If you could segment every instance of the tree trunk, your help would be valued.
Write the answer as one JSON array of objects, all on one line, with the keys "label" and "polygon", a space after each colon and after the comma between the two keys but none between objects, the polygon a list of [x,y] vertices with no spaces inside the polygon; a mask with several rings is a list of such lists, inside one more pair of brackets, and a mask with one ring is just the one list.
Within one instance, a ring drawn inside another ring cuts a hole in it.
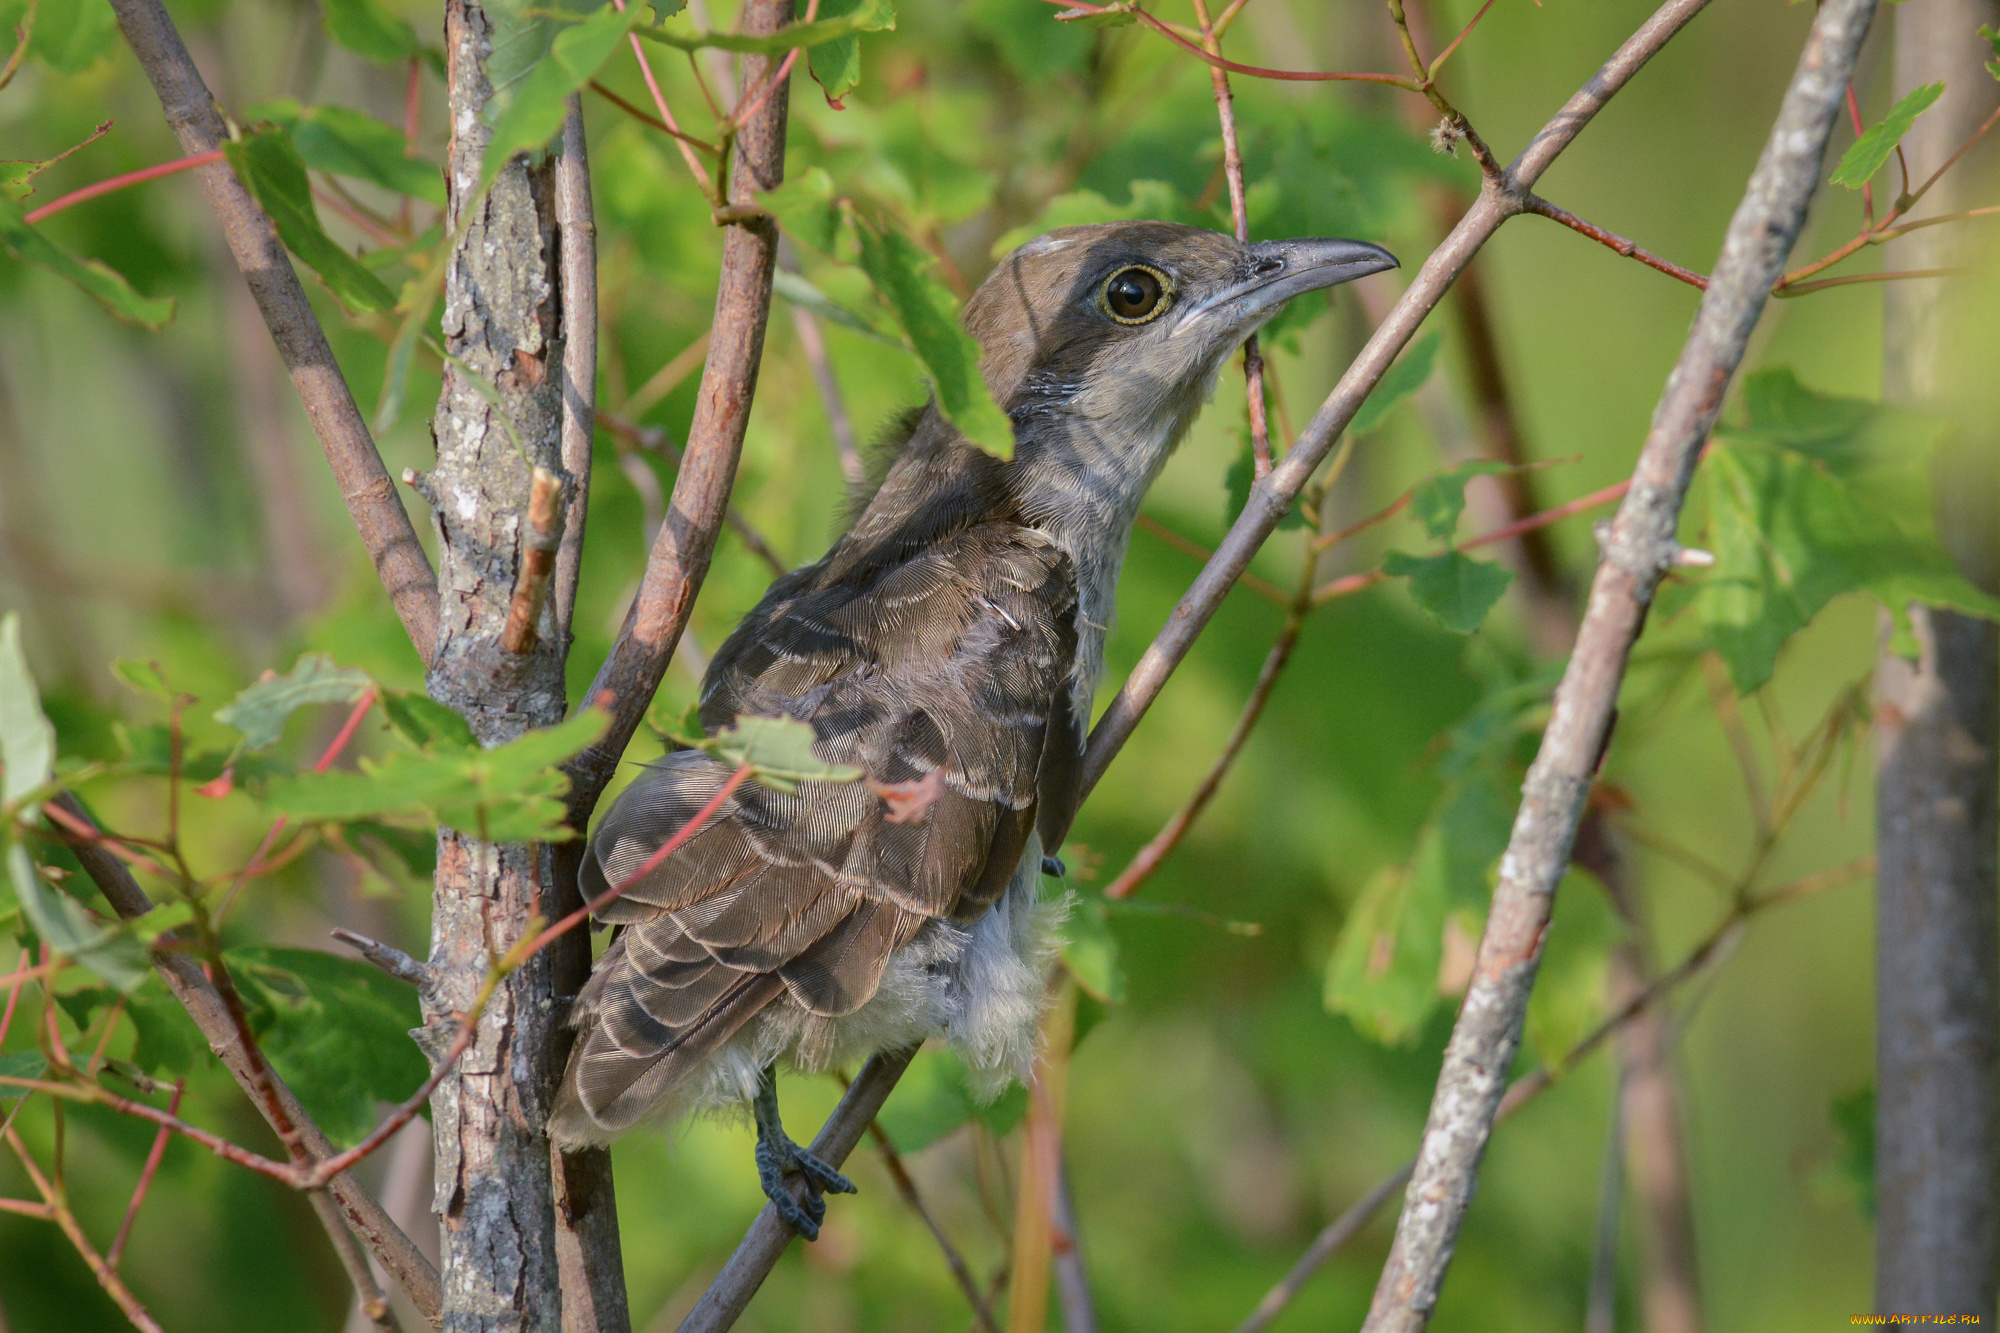
[{"label": "tree trunk", "polygon": [[[479,196],[492,22],[472,0],[446,0],[445,15],[452,138],[447,163],[451,227],[475,210],[445,278],[443,332],[451,356],[433,426],[439,461],[425,488],[438,524],[440,608],[437,647],[429,678],[431,695],[463,714],[482,743],[497,744],[564,717],[564,639],[546,602],[527,651],[509,652],[502,641],[525,544],[533,470],[561,475],[562,293],[553,159],[532,167],[516,156],[483,200]],[[436,1154],[434,1208],[441,1218],[446,1330],[558,1331],[562,1306],[550,1147],[543,1132],[551,1083],[547,1065],[560,1022],[553,951],[542,951],[507,979],[483,1013],[475,1042],[433,1097]],[[446,1032],[473,1003],[488,969],[553,902],[552,857],[546,845],[492,845],[472,830],[440,828],[432,931],[437,982],[424,996],[433,1032]]]},{"label": "tree trunk", "polygon": [[[1885,652],[1878,671],[1877,1234],[1876,1308],[1882,1313],[1974,1315],[1991,1327],[2000,1265],[2000,1102],[2000,938],[1996,926],[1996,850],[2000,840],[2000,632],[1990,623],[1935,608],[1912,615],[1923,652],[1915,664]],[[1937,478],[1939,532],[1968,578],[1994,588],[2000,528],[1994,517],[1993,406],[1972,401],[1991,377],[1991,337],[1976,281],[1959,278],[1891,283],[1885,295],[1884,398],[1952,419],[1960,432],[1944,451]],[[1943,78],[1948,89],[1903,143],[1912,180],[1919,183],[1942,164],[1994,107],[2000,88],[1980,66],[1989,51],[1974,29],[2000,19],[1994,0],[1911,0],[1896,10],[1895,93]],[[1885,269],[1935,268],[1965,263],[1981,239],[1964,225],[1923,229],[1889,246]],[[1969,207],[1977,155],[1944,177],[1918,212],[1932,215]]]}]

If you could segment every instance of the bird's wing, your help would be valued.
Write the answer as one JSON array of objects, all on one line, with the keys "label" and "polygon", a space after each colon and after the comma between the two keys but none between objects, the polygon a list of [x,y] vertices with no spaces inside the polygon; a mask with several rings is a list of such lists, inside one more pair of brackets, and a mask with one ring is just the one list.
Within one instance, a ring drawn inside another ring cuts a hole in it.
[{"label": "bird's wing", "polygon": [[[624,927],[578,1000],[579,1041],[567,1085],[595,1124],[613,1133],[634,1121],[691,1069],[782,992],[818,1016],[845,1016],[872,998],[892,952],[931,920],[974,920],[1005,890],[1031,831],[1049,726],[1075,654],[1074,581],[1066,558],[1041,534],[1010,522],[991,521],[870,561],[835,557],[779,581],[718,652],[704,689],[703,726],[712,731],[740,714],[795,716],[813,725],[820,759],[862,768],[867,782],[805,782],[789,794],[748,782],[679,850],[628,887],[599,917]],[[652,768],[619,797],[594,834],[582,875],[587,896],[627,878],[719,791],[731,770],[703,751],[680,751]]]}]

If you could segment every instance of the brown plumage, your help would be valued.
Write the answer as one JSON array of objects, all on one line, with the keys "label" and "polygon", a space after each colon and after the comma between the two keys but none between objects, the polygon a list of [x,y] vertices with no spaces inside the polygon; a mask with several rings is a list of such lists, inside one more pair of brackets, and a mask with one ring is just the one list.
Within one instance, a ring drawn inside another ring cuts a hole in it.
[{"label": "brown plumage", "polygon": [[[702,687],[700,721],[710,734],[740,715],[787,715],[812,724],[820,758],[862,768],[869,783],[804,783],[791,795],[746,783],[702,831],[599,916],[620,929],[573,1009],[580,1034],[551,1130],[561,1142],[601,1141],[648,1117],[752,1098],[774,1059],[817,1068],[944,1032],[994,1087],[1026,1071],[1054,913],[1035,904],[1041,850],[1059,845],[1075,806],[1075,775],[1118,571],[1140,497],[1210,391],[1222,360],[1291,295],[1394,265],[1385,252],[1354,242],[1300,241],[1244,246],[1226,236],[1172,224],[1141,222],[1063,229],[1022,246],[981,285],[964,312],[990,389],[1016,425],[1016,458],[1004,463],[969,445],[932,405],[854,524],[823,559],[777,580],[716,653]],[[593,835],[582,878],[588,896],[627,876],[719,790],[729,770],[701,750],[671,753],[620,795]],[[879,788],[929,778],[938,796],[918,818],[898,823]]]}]

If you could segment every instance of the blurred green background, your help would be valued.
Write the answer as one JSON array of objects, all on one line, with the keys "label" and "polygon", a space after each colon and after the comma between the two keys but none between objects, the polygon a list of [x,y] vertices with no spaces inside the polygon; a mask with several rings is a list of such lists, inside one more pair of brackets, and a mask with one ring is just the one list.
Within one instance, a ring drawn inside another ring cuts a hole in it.
[{"label": "blurred green background", "polygon": [[[1325,1003],[1328,958],[1356,900],[1387,870],[1410,862],[1441,797],[1445,735],[1535,663],[1518,584],[1476,636],[1446,633],[1390,582],[1317,611],[1266,715],[1209,811],[1130,907],[1109,912],[1124,989],[1076,1049],[1066,1135],[1085,1255],[1107,1330],[1230,1329],[1326,1223],[1415,1147],[1453,1006],[1438,998],[1408,1044],[1385,1044]],[[67,755],[116,755],[115,726],[159,717],[108,673],[112,658],[154,658],[190,694],[196,735],[221,736],[208,714],[259,673],[317,649],[406,687],[421,680],[191,176],[175,176],[65,210],[45,230],[180,307],[158,335],[123,326],[48,272],[0,258],[0,605],[17,611]],[[1212,220],[1219,146],[1207,72],[1153,34],[1057,26],[1038,0],[904,0],[897,30],[863,41],[864,78],[839,112],[795,79],[790,162],[882,203],[975,283],[999,238],[1080,189],[1122,207],[1136,181],[1165,182],[1183,213]],[[1861,879],[1757,919],[1727,959],[1674,1002],[1705,1307],[1713,1330],[1819,1330],[1870,1307],[1870,1232],[1830,1107],[1872,1077],[1870,891]],[[1543,505],[1624,479],[1696,303],[1694,291],[1537,218],[1510,223],[1478,261]],[[1603,113],[1540,186],[1545,196],[1692,268],[1709,267],[1811,19],[1810,5],[1718,0]],[[1392,89],[1237,81],[1257,236],[1346,233],[1390,245],[1406,269],[1289,318],[1273,355],[1287,419],[1302,424],[1437,234],[1435,194],[1476,184],[1471,164],[1433,155]],[[1602,1053],[1497,1132],[1435,1324],[1441,1333],[1582,1328],[1615,1068]],[[176,1141],[133,1236],[125,1275],[168,1328],[332,1330],[349,1319],[346,1288],[301,1200]],[[612,411],[706,329],[720,238],[672,145],[596,97],[587,102],[603,268],[603,404]],[[1282,618],[1278,607],[1238,590],[1080,817],[1066,855],[1079,893],[1099,891],[1186,798],[1224,740]],[[1733,873],[1752,851],[1750,805],[1681,617],[1652,623],[1605,774],[1626,800],[1616,822],[1669,837]],[[790,1252],[741,1326],[822,1332],[962,1328],[970,1317],[931,1240],[866,1148],[819,1244]],[[635,1328],[671,1329],[760,1205],[745,1128],[704,1123],[619,1144],[618,1188]],[[101,0],[47,3],[74,41],[29,60],[0,98],[0,155],[46,159],[113,120],[111,133],[41,176],[31,203],[180,154]],[[1504,160],[1650,12],[1644,0],[1502,0],[1446,68],[1444,85]],[[232,111],[277,97],[354,106],[401,125],[406,77],[331,44],[316,6],[285,0],[189,0],[172,8],[219,100]],[[777,304],[736,501],[789,562],[816,558],[841,523],[843,486],[825,412],[783,301]],[[425,952],[423,884],[318,851],[258,888],[233,937],[317,949],[340,924]],[[1459,327],[1446,308],[1438,373],[1361,444],[1327,511],[1348,523],[1476,448]],[[644,562],[646,501],[634,478],[670,487],[671,466],[600,437],[572,689],[599,663]],[[1750,364],[1791,367],[1811,387],[1872,398],[1879,375],[1880,288],[1859,286],[1772,305]],[[1227,41],[1233,58],[1292,68],[1398,69],[1393,29],[1374,3],[1252,0]],[[924,1196],[983,1277],[1002,1259],[1019,1138],[969,1125],[910,1157]],[[1845,598],[1792,643],[1749,717],[1768,773],[1767,712],[1796,741],[1874,661],[1876,609]],[[0,1216],[0,1311],[22,1333],[124,1326],[75,1253],[49,1224]],[[1525,1062],[1557,1055],[1604,1013],[1604,955],[1618,928],[1594,882],[1566,886]],[[1235,366],[1147,504],[1160,523],[1210,545],[1226,526],[1225,473],[1243,446],[1242,377]],[[1759,882],[1771,886],[1870,850],[1870,758],[1858,741],[1789,826]],[[100,1245],[116,1227],[151,1133],[103,1113],[68,1116],[69,1191]],[[1709,882],[1633,842],[1625,846],[1659,966],[1676,961],[1728,905]],[[822,324],[847,407],[864,438],[925,393],[916,361],[844,327]],[[1125,567],[1110,684],[1136,659],[1198,564],[1141,530]],[[1277,1329],[1357,1326],[1389,1242],[1390,1209],[1315,1278]],[[727,533],[694,620],[696,651],[713,647],[768,582],[769,570]],[[237,795],[193,815],[193,851],[210,870],[242,862],[264,830],[255,806]],[[377,402],[383,330],[348,318],[308,280],[363,407]],[[392,474],[426,466],[436,364],[419,361],[401,419],[380,440]],[[269,1150],[268,1135],[225,1077],[197,1074],[188,1105],[198,1122]],[[429,1191],[421,1144],[369,1164],[421,1232]],[[1432,548],[1401,518],[1326,557],[1323,576],[1372,567],[1385,550]],[[160,786],[132,782],[91,793],[118,828],[158,827]],[[1857,201],[1841,190],[1820,199],[1802,258],[1852,234]],[[795,1134],[833,1105],[837,1084],[794,1078],[784,1094]],[[678,441],[693,410],[693,377],[635,416]],[[1551,530],[1571,579],[1586,577],[1596,510]],[[436,161],[446,133],[441,84],[423,71],[420,148]],[[1256,570],[1289,589],[1307,533],[1277,536]],[[688,61],[658,61],[670,101],[705,126]],[[1619,1327],[1638,1326],[1629,1206],[1620,1253]],[[1858,87],[1865,109],[1886,106],[1886,45],[1877,34]],[[1463,535],[1505,520],[1491,481],[1473,483]],[[843,270],[802,252],[807,273],[836,299],[859,299]],[[693,695],[686,661],[669,675],[659,713],[676,716]],[[290,744],[315,753],[339,718],[296,724]],[[638,71],[621,57],[604,80],[644,104]],[[436,9],[398,4],[424,42],[439,41]],[[1425,16],[1449,35],[1474,7],[1451,0]],[[346,181],[356,199],[393,220],[396,200]],[[53,1131],[43,1105],[20,1122],[44,1150]],[[328,230],[351,245],[366,238],[323,203]],[[1499,747],[1509,804],[1521,738]],[[30,1193],[10,1159],[0,1191]]]}]

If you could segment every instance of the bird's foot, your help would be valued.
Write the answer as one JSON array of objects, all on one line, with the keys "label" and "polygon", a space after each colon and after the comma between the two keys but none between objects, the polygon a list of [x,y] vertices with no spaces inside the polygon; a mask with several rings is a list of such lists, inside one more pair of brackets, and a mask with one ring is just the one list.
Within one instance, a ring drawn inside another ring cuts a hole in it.
[{"label": "bird's foot", "polygon": [[[826,1213],[824,1193],[856,1193],[856,1186],[834,1167],[793,1141],[784,1131],[777,1112],[774,1076],[768,1070],[755,1107],[758,1141],[754,1152],[761,1188],[781,1217],[808,1241],[816,1240]],[[803,1199],[793,1192],[793,1179],[803,1181]]]},{"label": "bird's foot", "polygon": [[1066,864],[1060,857],[1053,855],[1044,855],[1041,862],[1041,871],[1043,875],[1060,879],[1066,878],[1067,872]]},{"label": "bird's foot", "polygon": [[[780,1216],[808,1241],[816,1240],[826,1212],[824,1193],[856,1193],[856,1187],[847,1177],[781,1133],[774,1139],[761,1136],[755,1152],[760,1184]],[[805,1185],[803,1200],[793,1193],[791,1178],[801,1178]]]}]

